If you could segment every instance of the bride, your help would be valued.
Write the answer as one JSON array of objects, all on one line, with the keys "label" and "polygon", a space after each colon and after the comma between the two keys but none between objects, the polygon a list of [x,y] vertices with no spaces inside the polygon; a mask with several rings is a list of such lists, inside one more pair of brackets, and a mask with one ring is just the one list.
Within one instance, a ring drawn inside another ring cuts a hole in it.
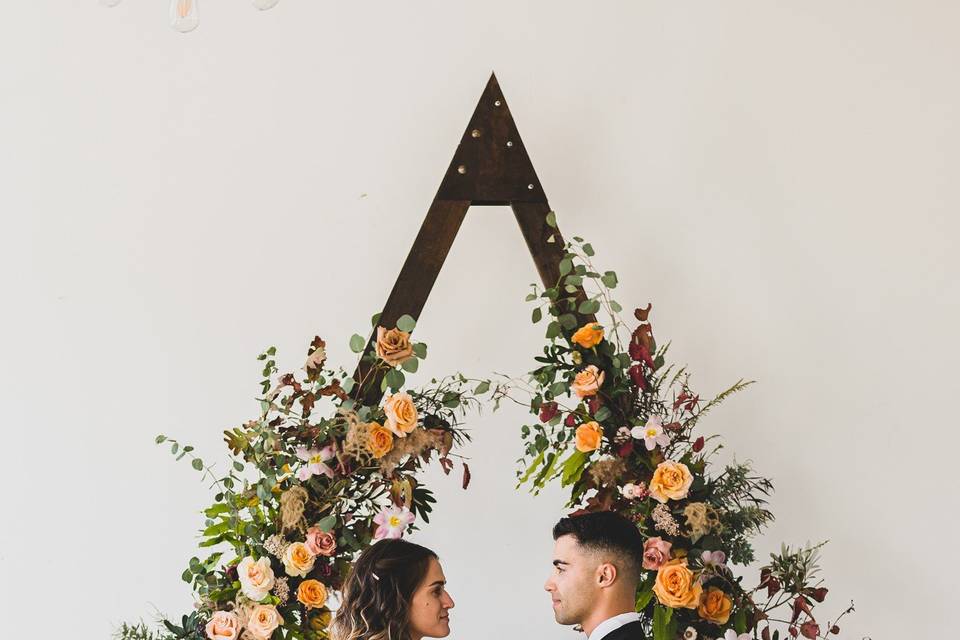
[{"label": "bride", "polygon": [[334,618],[330,629],[331,640],[420,640],[425,637],[440,638],[450,635],[449,612],[455,605],[446,588],[446,579],[436,554],[425,547],[399,539],[386,539],[377,542],[362,552],[349,573],[343,588],[343,601]]}]

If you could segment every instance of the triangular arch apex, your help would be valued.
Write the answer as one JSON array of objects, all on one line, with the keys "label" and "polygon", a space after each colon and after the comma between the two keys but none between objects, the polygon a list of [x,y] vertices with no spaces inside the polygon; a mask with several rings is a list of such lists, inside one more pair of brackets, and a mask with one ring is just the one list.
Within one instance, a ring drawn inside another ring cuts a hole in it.
[{"label": "triangular arch apex", "polygon": [[[391,328],[403,314],[418,319],[468,210],[472,206],[511,206],[544,288],[557,286],[560,276],[559,265],[565,253],[565,243],[554,221],[548,222],[549,204],[526,150],[495,75],[491,75],[447,171],[381,313],[379,325]],[[353,379],[369,383],[355,385],[355,395],[364,389],[364,404],[375,405],[382,396],[380,385],[386,371],[371,365],[372,359],[363,357],[355,372]],[[580,324],[595,321],[595,316],[577,313],[578,304],[587,298],[579,286],[566,312],[574,314]],[[374,329],[363,356],[375,354],[376,333]]]}]

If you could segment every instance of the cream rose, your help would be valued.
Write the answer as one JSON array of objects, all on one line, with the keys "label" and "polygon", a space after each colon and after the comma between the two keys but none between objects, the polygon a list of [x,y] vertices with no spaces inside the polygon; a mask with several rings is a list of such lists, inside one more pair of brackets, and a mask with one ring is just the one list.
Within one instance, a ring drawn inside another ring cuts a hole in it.
[{"label": "cream rose", "polygon": [[377,329],[376,350],[377,356],[390,365],[395,366],[401,365],[413,355],[413,349],[409,339],[409,333],[395,328],[388,330],[379,325]]},{"label": "cream rose", "polygon": [[417,425],[418,414],[412,398],[408,393],[400,392],[388,396],[384,405],[384,411],[386,415],[385,427],[399,437],[404,437],[415,429]]},{"label": "cream rose", "polygon": [[262,558],[256,561],[251,557],[244,557],[238,565],[238,577],[241,584],[241,590],[244,595],[251,600],[256,601],[262,600],[274,586],[275,578],[268,558]]},{"label": "cream rose", "polygon": [[649,484],[649,495],[664,504],[669,500],[679,500],[687,497],[689,489],[693,481],[693,476],[685,464],[668,460],[658,465]]},{"label": "cream rose", "polygon": [[215,611],[210,620],[205,627],[205,631],[209,640],[237,640],[242,625],[240,619],[236,613],[229,611]]},{"label": "cream rose", "polygon": [[313,569],[316,557],[304,543],[300,542],[294,542],[286,548],[281,559],[284,565],[285,571],[289,576],[304,577]]},{"label": "cream rose", "polygon": [[276,608],[272,605],[256,605],[251,609],[245,626],[247,632],[253,636],[257,640],[268,640],[279,625],[283,623],[283,620]]},{"label": "cream rose", "polygon": [[571,385],[571,389],[576,393],[578,397],[583,398],[596,395],[603,384],[605,376],[604,372],[600,371],[595,365],[590,365],[582,371],[576,374],[574,381]]}]

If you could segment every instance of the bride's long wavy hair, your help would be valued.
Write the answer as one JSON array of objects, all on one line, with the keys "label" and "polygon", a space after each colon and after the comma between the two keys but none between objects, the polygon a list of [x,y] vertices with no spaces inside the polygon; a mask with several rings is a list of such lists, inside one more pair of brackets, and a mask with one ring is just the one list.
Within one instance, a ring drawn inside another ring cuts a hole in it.
[{"label": "bride's long wavy hair", "polygon": [[428,548],[399,539],[379,540],[362,552],[348,574],[343,589],[343,600],[333,619],[330,629],[331,640],[411,640],[409,616],[413,594],[426,576],[432,558],[436,559],[437,555]]}]

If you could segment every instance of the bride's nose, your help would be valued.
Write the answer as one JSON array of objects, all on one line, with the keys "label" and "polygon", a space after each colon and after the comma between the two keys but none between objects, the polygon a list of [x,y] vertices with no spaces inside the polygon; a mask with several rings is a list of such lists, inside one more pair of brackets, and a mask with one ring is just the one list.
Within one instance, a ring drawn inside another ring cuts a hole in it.
[{"label": "bride's nose", "polygon": [[444,597],[441,604],[444,609],[450,609],[454,608],[455,604],[452,598],[449,593],[444,592]]}]

